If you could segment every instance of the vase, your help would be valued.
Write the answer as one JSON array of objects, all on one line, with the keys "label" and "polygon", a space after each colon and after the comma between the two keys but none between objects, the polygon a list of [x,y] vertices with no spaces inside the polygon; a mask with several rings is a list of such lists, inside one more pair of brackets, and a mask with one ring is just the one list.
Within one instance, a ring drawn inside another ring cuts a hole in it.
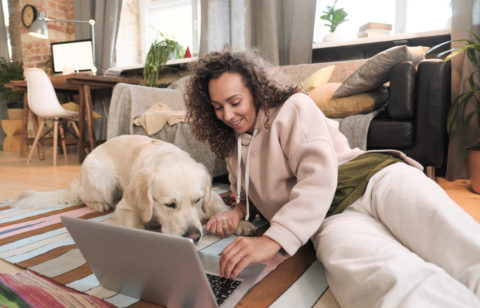
[{"label": "vase", "polygon": [[471,183],[472,189],[475,193],[480,194],[480,138],[472,146],[467,149],[468,153],[468,172]]},{"label": "vase", "polygon": [[323,37],[323,41],[326,42],[336,42],[341,40],[342,38],[340,34],[335,32],[329,32],[331,33],[327,34]]}]

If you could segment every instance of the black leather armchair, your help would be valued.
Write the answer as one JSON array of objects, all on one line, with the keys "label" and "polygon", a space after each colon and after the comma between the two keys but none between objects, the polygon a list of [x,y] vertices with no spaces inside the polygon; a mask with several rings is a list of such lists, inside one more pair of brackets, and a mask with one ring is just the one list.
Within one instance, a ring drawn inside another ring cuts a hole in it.
[{"label": "black leather armchair", "polygon": [[446,119],[451,100],[450,92],[451,72],[450,63],[442,60],[430,59],[420,62],[417,68],[410,62],[406,62],[396,65],[392,71],[389,89],[389,102],[386,109],[371,122],[367,139],[367,149],[398,149],[419,162],[424,166],[429,177],[434,178],[436,168],[444,168],[446,161],[448,142],[446,130]]}]

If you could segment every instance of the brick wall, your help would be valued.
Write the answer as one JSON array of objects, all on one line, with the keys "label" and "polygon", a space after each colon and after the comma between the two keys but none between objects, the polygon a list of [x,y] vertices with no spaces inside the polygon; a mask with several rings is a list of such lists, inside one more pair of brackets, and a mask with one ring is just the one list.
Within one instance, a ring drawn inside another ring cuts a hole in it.
[{"label": "brick wall", "polygon": [[24,68],[35,67],[44,68],[46,62],[51,59],[50,43],[54,42],[74,40],[74,24],[67,22],[48,22],[47,25],[49,33],[49,38],[44,40],[30,36],[27,28],[23,26],[20,16],[21,11],[25,4],[32,4],[37,10],[37,15],[43,10],[48,18],[57,19],[74,19],[73,8],[73,0],[8,0],[10,17],[10,23],[9,28],[12,46],[12,56],[14,61],[23,61]]}]

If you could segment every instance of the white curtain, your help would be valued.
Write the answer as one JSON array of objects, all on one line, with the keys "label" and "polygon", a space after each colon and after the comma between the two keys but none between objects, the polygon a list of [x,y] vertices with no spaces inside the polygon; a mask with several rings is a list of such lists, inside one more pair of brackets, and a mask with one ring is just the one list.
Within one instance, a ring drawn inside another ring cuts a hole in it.
[{"label": "white curtain", "polygon": [[[2,3],[0,1],[0,57],[1,57],[5,58],[8,62],[9,58],[7,40],[7,29],[5,25],[5,23]],[[0,120],[6,119],[8,118],[7,109],[6,103],[4,101],[0,101]],[[0,150],[3,150],[3,141],[5,137],[5,135],[2,129],[0,127]],[[2,100],[1,97],[0,100]]]},{"label": "white curtain", "polygon": [[[119,25],[122,0],[74,0],[74,13],[75,19],[82,20],[87,20],[93,18],[95,21],[95,48],[97,75],[101,75],[114,64],[114,51]],[[92,91],[92,95],[93,109],[97,112],[102,115],[102,119],[94,121],[96,138],[102,140],[106,139],[106,135],[108,118],[108,112],[112,90],[110,89],[103,89],[101,90]],[[75,29],[76,39],[80,39],[91,38],[91,31],[89,25],[77,24]]]},{"label": "white curtain", "polygon": [[[456,40],[463,39],[473,39],[472,32],[480,36],[480,0],[452,0],[452,32],[451,36],[453,48],[463,46],[464,42],[456,42]],[[453,180],[463,178],[468,178],[467,168],[462,156],[461,137],[461,132],[463,120],[460,115],[456,119],[450,135],[446,175],[447,180]],[[469,87],[468,83],[468,79],[473,70],[468,58],[463,55],[456,56],[452,61],[452,100]],[[467,145],[479,138],[478,131],[473,120],[467,134]],[[474,108],[473,104],[469,104],[467,108],[467,113]]]},{"label": "white curtain", "polygon": [[[87,20],[93,18],[95,21],[95,49],[97,73],[102,74],[113,65],[115,44],[119,27],[121,7],[122,7],[122,0],[74,0],[74,13],[75,19],[82,20]],[[91,38],[90,26],[85,24],[75,24],[76,39],[80,39]]]},{"label": "white curtain", "polygon": [[227,47],[238,52],[252,48],[257,49],[264,59],[276,65],[311,63],[313,35],[316,1],[317,0],[201,0],[201,24],[200,57],[212,51],[217,51]]},{"label": "white curtain", "polygon": [[5,25],[3,7],[0,1],[0,57],[1,57],[5,58],[8,62],[9,58],[8,48],[7,35],[7,29]]}]

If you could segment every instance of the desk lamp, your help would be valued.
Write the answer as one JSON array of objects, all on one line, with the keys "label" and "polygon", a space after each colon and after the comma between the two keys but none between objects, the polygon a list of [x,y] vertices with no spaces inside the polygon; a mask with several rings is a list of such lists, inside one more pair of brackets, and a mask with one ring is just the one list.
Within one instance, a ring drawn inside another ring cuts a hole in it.
[{"label": "desk lamp", "polygon": [[95,24],[95,20],[91,19],[87,21],[77,20],[51,19],[46,16],[45,12],[41,11],[38,19],[33,22],[29,29],[29,34],[35,37],[43,39],[48,39],[48,29],[46,23],[51,21],[56,22],[61,22],[82,23],[86,23],[90,24],[91,28],[92,48],[92,52],[93,64],[92,71],[95,76],[97,70],[95,64],[95,33],[94,28]]}]

